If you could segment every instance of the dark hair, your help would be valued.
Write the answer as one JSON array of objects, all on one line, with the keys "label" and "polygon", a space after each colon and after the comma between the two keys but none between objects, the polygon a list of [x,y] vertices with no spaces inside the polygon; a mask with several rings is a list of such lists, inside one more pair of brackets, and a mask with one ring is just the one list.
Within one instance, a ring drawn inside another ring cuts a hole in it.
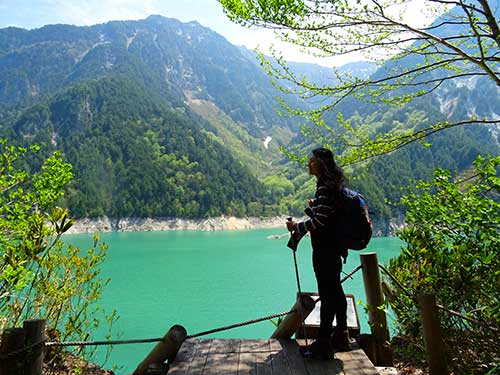
[{"label": "dark hair", "polygon": [[329,149],[323,148],[317,148],[312,151],[312,155],[318,160],[320,176],[317,178],[322,182],[330,189],[335,190],[340,190],[344,185],[345,181],[345,177],[343,171],[335,162],[333,154]]}]

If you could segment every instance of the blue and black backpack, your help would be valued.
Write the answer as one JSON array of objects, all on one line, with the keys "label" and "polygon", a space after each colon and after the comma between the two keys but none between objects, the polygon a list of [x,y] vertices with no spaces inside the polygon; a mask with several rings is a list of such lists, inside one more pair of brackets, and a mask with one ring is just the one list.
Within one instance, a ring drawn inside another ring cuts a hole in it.
[{"label": "blue and black backpack", "polygon": [[337,239],[341,241],[342,245],[346,248],[354,250],[361,250],[366,248],[372,236],[372,222],[369,216],[368,207],[366,200],[361,194],[353,190],[346,188],[342,188],[342,202],[335,230]]}]

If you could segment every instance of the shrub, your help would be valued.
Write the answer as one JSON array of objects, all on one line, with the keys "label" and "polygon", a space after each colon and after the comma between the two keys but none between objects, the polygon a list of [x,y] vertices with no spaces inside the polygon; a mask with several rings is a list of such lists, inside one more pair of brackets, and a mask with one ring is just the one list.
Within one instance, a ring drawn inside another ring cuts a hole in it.
[{"label": "shrub", "polygon": [[499,333],[484,327],[500,328],[500,179],[498,175],[499,157],[486,159],[478,156],[474,170],[460,181],[454,181],[449,172],[437,169],[432,183],[418,182],[417,191],[404,197],[403,201],[408,208],[406,227],[397,234],[406,244],[399,257],[390,261],[389,271],[415,294],[411,298],[401,293],[391,304],[396,313],[399,333],[411,341],[414,349],[423,346],[420,330],[419,312],[414,302],[417,292],[435,293],[438,303],[480,322],[476,324],[442,311],[440,317],[450,363],[457,373],[484,373],[498,365],[500,356],[496,340]]},{"label": "shrub", "polygon": [[72,178],[71,165],[64,162],[60,153],[56,152],[44,161],[37,172],[30,173],[27,166],[39,148],[35,147],[28,149],[8,145],[5,140],[0,139],[0,329],[21,325],[24,320],[36,318],[47,318],[47,331],[50,339],[70,340],[75,339],[79,340],[88,338],[92,331],[99,326],[101,318],[106,318],[111,324],[115,318],[115,312],[106,317],[96,304],[107,281],[100,278],[100,266],[106,257],[106,246],[94,238],[93,246],[85,252],[71,245],[66,246],[61,237],[73,224],[66,210],[56,206],[56,202],[63,194],[63,189]]}]

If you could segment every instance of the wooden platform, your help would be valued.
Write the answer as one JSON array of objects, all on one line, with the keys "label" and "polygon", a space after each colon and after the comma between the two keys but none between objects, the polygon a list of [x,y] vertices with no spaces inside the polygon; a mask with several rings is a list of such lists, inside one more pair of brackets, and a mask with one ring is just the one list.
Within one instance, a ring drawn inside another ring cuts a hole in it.
[{"label": "wooden platform", "polygon": [[205,339],[201,340],[189,339],[184,342],[174,362],[170,364],[168,375],[206,375],[211,374],[215,375],[230,374],[241,375],[245,374],[268,375],[316,375],[338,374],[353,375],[357,374],[368,375],[375,375],[379,374],[371,362],[366,356],[362,350],[358,349],[342,353],[336,353],[336,360],[324,361],[303,358],[299,352],[299,346],[295,340],[277,340],[273,339],[265,340],[213,339]]}]

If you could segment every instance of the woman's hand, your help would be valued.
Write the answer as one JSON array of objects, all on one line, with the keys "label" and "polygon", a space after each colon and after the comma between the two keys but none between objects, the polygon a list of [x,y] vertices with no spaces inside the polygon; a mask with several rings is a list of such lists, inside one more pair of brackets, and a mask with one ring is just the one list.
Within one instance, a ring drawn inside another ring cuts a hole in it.
[{"label": "woman's hand", "polygon": [[286,224],[288,231],[292,232],[296,230],[297,226],[297,223],[294,221],[290,220],[286,222]]}]

